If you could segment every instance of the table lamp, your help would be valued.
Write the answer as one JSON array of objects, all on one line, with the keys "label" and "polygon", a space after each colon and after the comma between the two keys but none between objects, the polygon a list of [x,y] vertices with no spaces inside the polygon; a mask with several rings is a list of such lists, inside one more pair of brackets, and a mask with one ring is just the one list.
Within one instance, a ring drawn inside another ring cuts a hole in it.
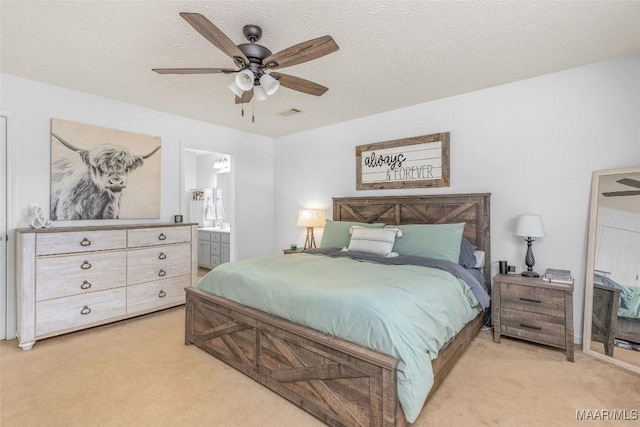
[{"label": "table lamp", "polygon": [[527,214],[523,214],[518,216],[514,235],[527,238],[523,239],[527,242],[527,250],[525,258],[525,263],[527,266],[527,271],[523,271],[520,275],[531,277],[539,277],[539,274],[532,270],[535,263],[535,261],[532,250],[533,237],[545,237],[545,232],[541,217],[539,215]]},{"label": "table lamp", "polygon": [[299,211],[297,226],[302,226],[306,227],[306,237],[304,247],[304,249],[311,248],[316,248],[315,240],[313,231],[313,227],[324,227],[326,223],[326,217],[323,210],[315,209],[304,209]]}]

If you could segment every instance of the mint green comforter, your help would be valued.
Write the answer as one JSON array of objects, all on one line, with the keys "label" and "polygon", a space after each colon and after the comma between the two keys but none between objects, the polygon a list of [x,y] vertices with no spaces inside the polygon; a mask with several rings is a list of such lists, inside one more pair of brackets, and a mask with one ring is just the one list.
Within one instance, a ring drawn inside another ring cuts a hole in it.
[{"label": "mint green comforter", "polygon": [[624,301],[626,307],[619,307],[618,312],[618,316],[626,317],[627,318],[640,320],[640,287],[636,287],[624,286],[621,285],[622,289],[621,293],[621,297]]},{"label": "mint green comforter", "polygon": [[336,259],[312,254],[283,255],[223,264],[214,269],[199,282],[198,288],[312,328],[396,357],[400,360],[398,367],[398,397],[408,422],[414,422],[420,412],[433,383],[433,374],[430,361],[437,357],[439,349],[477,315],[481,308],[467,285],[449,273],[438,269],[409,265],[386,265],[343,258]]}]

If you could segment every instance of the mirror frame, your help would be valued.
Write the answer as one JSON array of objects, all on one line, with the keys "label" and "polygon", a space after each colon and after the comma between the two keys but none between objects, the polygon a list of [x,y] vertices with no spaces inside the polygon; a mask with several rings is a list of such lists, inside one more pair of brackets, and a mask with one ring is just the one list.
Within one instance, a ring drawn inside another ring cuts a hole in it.
[{"label": "mirror frame", "polygon": [[638,373],[640,373],[640,366],[636,366],[595,351],[591,349],[592,317],[593,304],[594,274],[595,257],[598,207],[599,183],[600,177],[605,176],[623,174],[635,174],[640,173],[640,167],[635,167],[631,168],[626,168],[595,171],[592,176],[591,195],[589,225],[586,278],[585,283],[585,296],[583,322],[583,352],[599,359],[610,362],[614,364]]}]

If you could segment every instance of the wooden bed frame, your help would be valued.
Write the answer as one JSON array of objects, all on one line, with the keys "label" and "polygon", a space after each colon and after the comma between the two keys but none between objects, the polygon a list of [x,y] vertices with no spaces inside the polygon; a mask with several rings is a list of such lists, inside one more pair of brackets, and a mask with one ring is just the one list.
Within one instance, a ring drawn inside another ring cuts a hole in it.
[{"label": "wooden bed frame", "polygon": [[594,284],[593,295],[592,332],[591,341],[604,343],[605,355],[613,357],[615,346],[614,342],[616,338],[635,343],[640,343],[640,323],[617,315],[620,301],[620,290],[602,285],[598,284]]},{"label": "wooden bed frame", "polygon": [[[408,425],[398,401],[396,384],[398,359],[314,330],[189,286],[186,290],[186,319],[185,344],[195,345],[272,390],[331,426],[403,426]],[[334,198],[333,219],[337,221],[383,222],[387,224],[425,224],[466,222],[464,236],[486,253],[484,274],[490,284],[490,193],[474,194],[374,197]],[[464,352],[484,323],[484,313],[480,313],[443,349],[432,363],[435,378],[430,397]]]}]

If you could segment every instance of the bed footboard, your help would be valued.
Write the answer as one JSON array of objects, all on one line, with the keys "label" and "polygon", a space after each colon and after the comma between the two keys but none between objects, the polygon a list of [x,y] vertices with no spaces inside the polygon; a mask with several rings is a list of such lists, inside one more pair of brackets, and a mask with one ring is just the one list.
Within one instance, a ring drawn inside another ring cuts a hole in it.
[{"label": "bed footboard", "polygon": [[396,371],[398,359],[289,322],[285,320],[188,286],[186,290],[186,323],[185,338],[186,344],[193,344],[235,368],[313,415],[330,426],[404,426],[406,421],[397,402]]}]

